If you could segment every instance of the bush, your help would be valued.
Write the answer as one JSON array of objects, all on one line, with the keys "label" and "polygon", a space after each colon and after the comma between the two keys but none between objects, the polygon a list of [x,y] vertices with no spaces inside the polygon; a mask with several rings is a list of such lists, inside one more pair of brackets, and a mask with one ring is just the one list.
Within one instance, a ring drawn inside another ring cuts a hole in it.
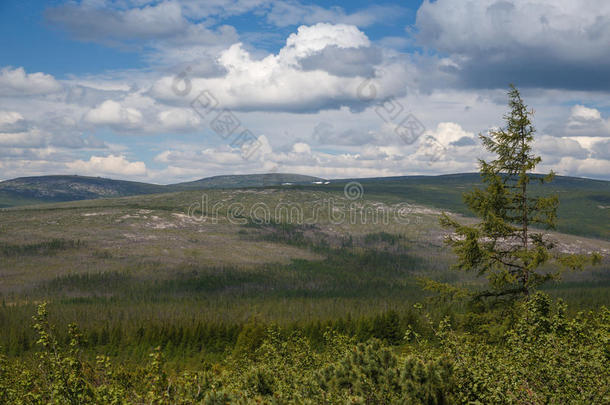
[{"label": "bush", "polygon": [[[23,404],[112,404],[135,403],[166,404],[293,403],[327,403],[391,404],[516,403],[540,404],[555,403],[609,403],[610,374],[607,365],[610,360],[610,311],[606,308],[568,318],[564,303],[552,303],[548,296],[539,293],[515,307],[515,321],[507,327],[499,339],[453,330],[447,318],[436,324],[427,317],[432,333],[430,339],[417,335],[415,341],[398,346],[389,345],[389,340],[372,339],[361,344],[328,328],[315,346],[297,330],[290,332],[274,327],[266,329],[254,321],[243,328],[234,351],[224,359],[196,370],[171,369],[165,364],[163,348],[153,349],[147,365],[117,366],[107,355],[98,355],[93,365],[82,358],[80,348],[85,342],[74,324],[68,328],[68,343],[61,345],[49,321],[45,305],[40,306],[34,319],[39,351],[35,360],[0,358],[0,403]],[[395,318],[390,314],[383,314],[380,319]]]}]

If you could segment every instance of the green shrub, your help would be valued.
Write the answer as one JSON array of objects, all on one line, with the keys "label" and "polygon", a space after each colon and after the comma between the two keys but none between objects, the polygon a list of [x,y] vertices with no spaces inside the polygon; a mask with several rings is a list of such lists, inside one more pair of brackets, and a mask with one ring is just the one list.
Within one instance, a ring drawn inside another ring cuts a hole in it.
[{"label": "green shrub", "polygon": [[[580,313],[570,319],[563,303],[553,303],[548,296],[538,293],[514,307],[514,321],[507,325],[498,339],[453,329],[447,317],[437,323],[425,316],[433,335],[426,337],[410,330],[405,336],[418,335],[411,342],[397,346],[376,338],[360,344],[328,327],[315,345],[297,329],[290,331],[274,327],[266,328],[254,321],[244,327],[231,354],[216,362],[203,364],[193,370],[166,365],[162,346],[152,350],[147,364],[123,366],[106,355],[98,355],[92,363],[83,358],[80,347],[86,342],[74,324],[69,326],[67,342],[62,344],[48,320],[46,305],[42,304],[34,318],[38,351],[35,359],[0,357],[0,403],[21,404],[116,404],[137,403],[158,404],[301,403],[322,404],[343,403],[366,404],[433,404],[476,403],[512,404],[609,403],[610,372],[607,365],[610,360],[610,311],[604,307],[595,312]],[[396,318],[392,313],[381,314],[379,320]]]}]

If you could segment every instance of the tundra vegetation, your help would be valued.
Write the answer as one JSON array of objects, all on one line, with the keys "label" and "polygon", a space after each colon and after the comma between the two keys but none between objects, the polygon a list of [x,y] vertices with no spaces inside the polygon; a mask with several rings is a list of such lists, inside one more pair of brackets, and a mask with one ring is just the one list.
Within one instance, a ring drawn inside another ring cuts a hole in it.
[{"label": "tundra vegetation", "polygon": [[[539,160],[530,150],[534,131],[527,108],[513,87],[505,127],[483,137],[485,146],[497,157],[481,164],[482,185],[466,194],[465,201],[473,216],[458,215],[437,185],[429,185],[426,207],[412,202],[400,181],[364,182],[365,197],[359,201],[347,200],[340,187],[305,186],[206,191],[206,198],[220,207],[214,216],[201,205],[197,215],[185,215],[193,204],[201,201],[201,190],[4,209],[0,230],[0,295],[0,404],[145,404],[305,403],[420,404],[487,403],[610,403],[610,310],[609,244],[603,221],[579,221],[577,213],[562,222],[560,201],[548,191],[553,183],[537,184],[550,178],[531,174]],[[308,216],[319,201],[331,199],[346,206],[368,204],[391,213],[409,199],[409,221],[333,220],[323,210],[313,223],[295,223],[273,213],[269,221],[229,210],[234,201],[248,208],[263,203],[270,207],[295,204]],[[599,202],[610,197],[603,189],[584,186],[570,203],[576,207],[593,194]],[[550,230],[556,222],[563,233]]]}]

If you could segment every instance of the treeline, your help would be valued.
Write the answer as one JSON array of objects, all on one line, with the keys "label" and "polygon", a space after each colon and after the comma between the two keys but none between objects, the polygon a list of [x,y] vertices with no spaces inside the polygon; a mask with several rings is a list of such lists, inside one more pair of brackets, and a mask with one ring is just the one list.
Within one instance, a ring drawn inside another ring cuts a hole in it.
[{"label": "treeline", "polygon": [[[92,361],[82,354],[86,339],[75,324],[68,326],[67,341],[58,340],[54,327],[49,323],[46,305],[39,306],[34,325],[37,335],[35,358],[14,359],[0,356],[0,403],[21,404],[80,404],[85,403],[108,404],[138,403],[157,404],[299,403],[332,404],[336,403],[381,404],[525,403],[530,404],[566,403],[599,404],[610,402],[610,379],[608,341],[610,334],[610,311],[606,308],[569,318],[564,303],[552,303],[548,296],[538,292],[529,299],[510,308],[507,319],[499,314],[483,321],[489,327],[503,329],[495,339],[455,330],[447,316],[437,322],[424,314],[423,318],[432,334],[424,336],[410,328],[400,331],[403,336],[398,345],[391,346],[392,335],[385,340],[374,338],[361,342],[328,327],[324,329],[318,342],[304,334],[304,330],[284,330],[251,322],[240,331],[233,349],[225,358],[213,362],[205,361],[192,368],[170,368],[166,362],[166,348],[158,347],[150,350],[147,363],[123,365],[102,351]],[[390,325],[396,317],[388,312],[376,320]]]},{"label": "treeline", "polygon": [[[296,334],[303,336],[317,349],[324,350],[324,334],[329,330],[359,342],[365,342],[373,338],[377,339],[391,346],[397,346],[403,342],[405,331],[410,330],[422,337],[429,337],[434,333],[419,309],[402,311],[390,310],[373,316],[354,317],[350,316],[323,321],[283,323],[265,322],[255,317],[245,323],[227,323],[178,319],[171,322],[147,321],[105,323],[99,326],[89,326],[81,329],[83,338],[81,346],[84,351],[92,353],[100,350],[127,358],[131,355],[137,359],[148,353],[154,347],[159,347],[169,359],[193,356],[200,358],[218,358],[241,348],[244,344],[250,347],[255,347],[261,343],[266,330],[273,329],[285,336]],[[32,351],[38,338],[31,327],[20,328],[7,323],[0,344],[0,348],[6,356],[22,356]],[[65,324],[55,334],[58,341],[67,344],[70,338]],[[448,319],[458,319],[454,314]]]}]

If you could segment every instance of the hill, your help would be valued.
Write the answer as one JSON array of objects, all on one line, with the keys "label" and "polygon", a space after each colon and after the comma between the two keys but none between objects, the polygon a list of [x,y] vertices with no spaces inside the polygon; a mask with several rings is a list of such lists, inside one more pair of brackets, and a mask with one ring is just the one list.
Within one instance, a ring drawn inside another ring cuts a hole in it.
[{"label": "hill", "polygon": [[[464,173],[438,176],[408,176],[377,178],[336,180],[323,187],[313,186],[317,189],[341,191],[348,181],[357,181],[362,184],[364,195],[392,202],[405,201],[449,211],[469,216],[470,212],[463,202],[463,193],[482,185],[479,173]],[[552,182],[542,185],[532,181],[532,192],[547,195],[556,194],[560,201],[557,228],[560,232],[606,239],[610,239],[610,182],[606,181],[564,176],[556,176]]]},{"label": "hill", "polygon": [[280,185],[309,184],[316,182],[324,182],[325,179],[310,176],[295,174],[271,173],[269,174],[230,175],[224,175],[205,178],[194,181],[175,184],[168,186],[174,189],[184,190],[197,189],[232,188],[261,187]]},{"label": "hill", "polygon": [[126,196],[157,193],[161,193],[167,190],[165,186],[136,182],[94,177],[63,175],[54,175],[50,176],[24,177],[5,181],[0,183],[0,207],[7,207],[40,203],[69,201]]},{"label": "hill", "polygon": [[[433,176],[407,176],[333,180],[328,182],[320,178],[295,174],[275,173],[272,174],[230,175],[209,177],[194,181],[167,185],[160,185],[82,176],[48,176],[19,178],[0,183],[0,207],[20,206],[41,203],[68,201],[209,189],[234,189],[254,187],[280,188],[291,188],[342,193],[345,185],[352,180],[362,184],[364,196],[392,203],[407,202],[467,215],[471,215],[462,200],[463,193],[481,185],[478,173],[469,173]],[[562,176],[556,176],[553,182],[544,185],[532,184],[533,193],[558,195],[560,200],[558,230],[565,233],[594,237],[610,240],[610,182],[606,181]]]},{"label": "hill", "polygon": [[30,177],[24,177],[0,182],[0,208],[44,203],[73,201],[161,193],[186,190],[203,189],[239,188],[272,186],[286,184],[307,184],[324,180],[315,177],[293,174],[274,173],[272,174],[235,175],[216,176],[189,182],[166,185],[160,185],[138,182],[109,179],[108,178],[64,175],[57,175]]},{"label": "hill", "polygon": [[[449,271],[456,258],[443,243],[444,230],[438,223],[439,210],[412,203],[405,209],[404,201],[425,198],[435,204],[453,204],[467,184],[467,177],[451,176],[442,178],[361,180],[365,192],[361,200],[353,200],[343,192],[345,181],[319,185],[274,186],[262,188],[197,190],[46,204],[1,210],[0,232],[0,320],[0,358],[30,358],[35,360],[36,335],[31,327],[36,302],[47,302],[58,331],[64,331],[75,321],[87,340],[83,355],[88,359],[109,351],[126,366],[145,361],[149,351],[158,346],[173,364],[206,364],[223,358],[251,340],[274,324],[281,328],[278,336],[289,336],[296,331],[322,344],[329,326],[360,341],[376,338],[402,342],[406,330],[413,330],[420,336],[435,336],[428,326],[431,319],[455,318],[460,326],[462,305],[444,305],[427,317],[432,303],[417,281],[422,277],[463,286],[480,287],[481,281],[472,274]],[[608,305],[610,285],[610,242],[554,232],[557,253],[598,251],[604,255],[602,266],[566,275],[562,284],[550,284],[547,291],[580,311]],[[69,343],[71,337],[64,332],[56,340]],[[577,188],[584,196],[596,188]],[[370,213],[381,208],[379,217]]]}]

